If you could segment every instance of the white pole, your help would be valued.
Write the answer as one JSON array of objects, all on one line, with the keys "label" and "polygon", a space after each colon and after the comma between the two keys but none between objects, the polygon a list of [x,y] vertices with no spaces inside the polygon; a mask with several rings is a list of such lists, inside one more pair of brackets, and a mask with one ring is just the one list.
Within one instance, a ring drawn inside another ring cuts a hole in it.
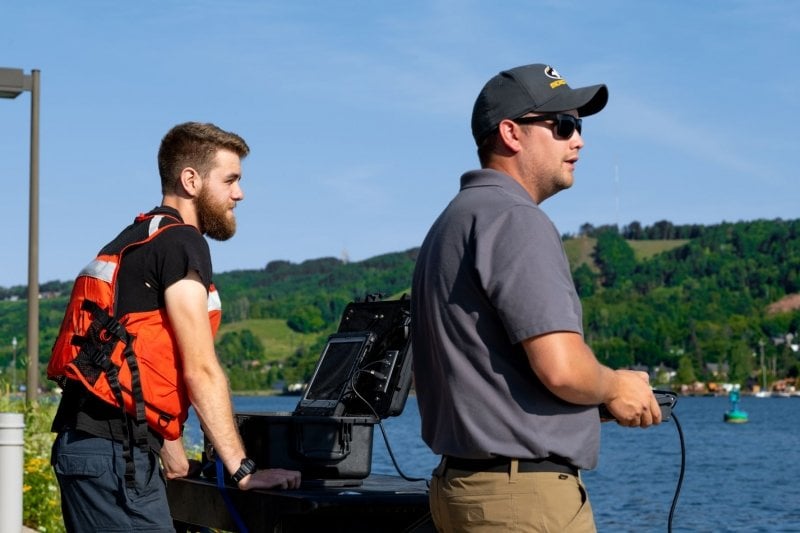
[{"label": "white pole", "polygon": [[0,470],[1,474],[0,479],[0,532],[13,532],[22,531],[23,509],[23,479],[24,415],[16,413],[0,413]]}]

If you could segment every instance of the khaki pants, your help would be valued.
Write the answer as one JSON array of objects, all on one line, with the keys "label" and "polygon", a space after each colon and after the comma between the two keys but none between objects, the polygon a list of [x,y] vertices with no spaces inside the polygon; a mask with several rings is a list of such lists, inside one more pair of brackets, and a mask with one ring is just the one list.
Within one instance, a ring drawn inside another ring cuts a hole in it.
[{"label": "khaki pants", "polygon": [[523,532],[592,533],[596,532],[592,511],[586,490],[579,476],[547,472],[517,473],[518,462],[512,459],[509,472],[470,472],[454,469],[446,469],[442,464],[434,471],[430,488],[430,503],[433,520],[439,532]]}]

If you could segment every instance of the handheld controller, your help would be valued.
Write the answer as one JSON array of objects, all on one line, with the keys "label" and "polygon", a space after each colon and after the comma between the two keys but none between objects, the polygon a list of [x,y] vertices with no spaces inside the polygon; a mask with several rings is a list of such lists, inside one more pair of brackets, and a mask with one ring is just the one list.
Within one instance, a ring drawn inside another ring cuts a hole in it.
[{"label": "handheld controller", "polygon": [[[673,408],[677,402],[677,396],[673,391],[653,390],[655,396],[661,409],[662,421],[666,421],[670,419]],[[615,418],[603,403],[599,407],[599,411],[601,419],[615,420]]]}]

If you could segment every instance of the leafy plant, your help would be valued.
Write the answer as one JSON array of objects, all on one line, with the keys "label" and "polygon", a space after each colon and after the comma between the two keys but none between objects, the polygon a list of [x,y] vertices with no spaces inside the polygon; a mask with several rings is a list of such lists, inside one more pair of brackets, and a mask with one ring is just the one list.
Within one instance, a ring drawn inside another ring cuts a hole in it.
[{"label": "leafy plant", "polygon": [[20,400],[14,399],[7,390],[0,398],[0,411],[23,413],[25,422],[24,437],[23,502],[23,524],[27,527],[42,532],[60,532],[65,530],[60,507],[60,496],[57,482],[50,461],[50,450],[55,435],[49,431],[56,408],[56,404],[45,399],[31,406]]}]

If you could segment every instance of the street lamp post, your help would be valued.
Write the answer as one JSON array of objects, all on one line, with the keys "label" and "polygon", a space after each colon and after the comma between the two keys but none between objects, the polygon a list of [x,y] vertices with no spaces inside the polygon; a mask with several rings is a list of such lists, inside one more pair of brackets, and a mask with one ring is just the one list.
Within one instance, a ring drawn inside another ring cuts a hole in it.
[{"label": "street lamp post", "polygon": [[38,394],[39,308],[39,289],[38,274],[39,252],[39,115],[40,71],[36,69],[32,70],[30,75],[25,75],[22,69],[0,67],[0,98],[14,99],[24,91],[31,92],[30,146],[29,224],[28,259],[28,283],[27,378],[26,398],[29,403],[36,402]]}]

